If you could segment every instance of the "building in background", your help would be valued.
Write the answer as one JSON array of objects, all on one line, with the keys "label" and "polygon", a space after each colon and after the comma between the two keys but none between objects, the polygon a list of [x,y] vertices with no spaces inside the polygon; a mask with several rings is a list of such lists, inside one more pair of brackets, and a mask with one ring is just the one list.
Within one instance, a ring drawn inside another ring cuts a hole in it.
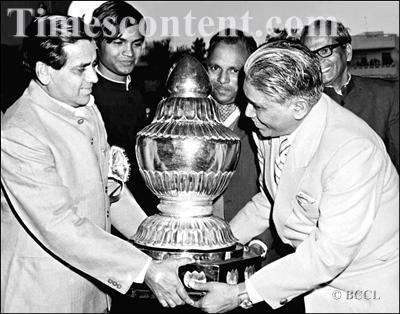
[{"label": "building in background", "polygon": [[380,30],[375,32],[367,32],[352,36],[353,56],[351,64],[350,72],[355,75],[371,77],[377,77],[390,80],[399,80],[399,36],[395,34],[386,34]]}]

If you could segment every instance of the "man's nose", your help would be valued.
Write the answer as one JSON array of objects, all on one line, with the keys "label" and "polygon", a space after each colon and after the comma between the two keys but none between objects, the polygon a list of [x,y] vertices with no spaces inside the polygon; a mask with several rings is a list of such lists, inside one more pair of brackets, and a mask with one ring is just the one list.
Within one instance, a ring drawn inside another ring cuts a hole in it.
[{"label": "man's nose", "polygon": [[229,73],[226,71],[221,71],[218,76],[218,82],[222,84],[224,84],[229,83],[230,79],[229,77]]},{"label": "man's nose", "polygon": [[323,66],[327,64],[328,62],[329,64],[329,59],[327,58],[323,58],[319,56],[318,55],[319,59],[320,65]]},{"label": "man's nose", "polygon": [[87,72],[86,79],[87,82],[93,83],[97,83],[98,81],[98,77],[96,72],[94,68],[95,67],[91,67]]},{"label": "man's nose", "polygon": [[256,116],[254,106],[249,103],[248,103],[245,110],[245,115],[250,118],[252,118]]},{"label": "man's nose", "polygon": [[134,56],[134,52],[131,44],[127,43],[124,47],[123,54],[125,56],[132,57]]}]

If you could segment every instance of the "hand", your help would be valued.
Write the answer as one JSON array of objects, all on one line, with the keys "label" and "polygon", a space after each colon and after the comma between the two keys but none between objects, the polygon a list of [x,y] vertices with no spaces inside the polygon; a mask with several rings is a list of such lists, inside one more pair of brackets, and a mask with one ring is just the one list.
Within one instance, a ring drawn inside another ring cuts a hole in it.
[{"label": "hand", "polygon": [[201,291],[205,291],[208,293],[192,305],[208,313],[223,313],[234,309],[239,306],[238,292],[238,285],[232,285],[224,283],[214,282],[201,283],[193,280],[190,280],[188,284],[190,288]]},{"label": "hand", "polygon": [[186,303],[193,305],[194,301],[189,297],[183,285],[178,276],[178,268],[183,265],[194,262],[189,258],[183,258],[179,259],[171,259],[160,261],[152,260],[150,265],[146,273],[144,281],[153,292],[163,307],[174,307],[177,305],[182,305]]}]

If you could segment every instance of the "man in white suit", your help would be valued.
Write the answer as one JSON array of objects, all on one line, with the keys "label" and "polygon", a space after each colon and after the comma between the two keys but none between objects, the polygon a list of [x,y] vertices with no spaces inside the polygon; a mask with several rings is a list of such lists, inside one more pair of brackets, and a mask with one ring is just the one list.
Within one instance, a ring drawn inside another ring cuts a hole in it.
[{"label": "man in white suit", "polygon": [[263,188],[233,219],[230,224],[234,234],[243,245],[274,223],[277,231],[283,242],[292,246],[295,252],[265,266],[244,282],[237,285],[229,285],[222,283],[189,283],[194,288],[208,293],[194,305],[208,312],[224,312],[240,305],[246,309],[255,303],[264,301],[273,309],[280,308],[297,296],[304,295],[305,312],[399,312],[399,259],[398,255],[399,217],[399,177],[381,139],[364,121],[339,105],[322,93],[321,71],[318,58],[303,45],[287,41],[279,41],[261,46],[245,63],[245,76],[244,90],[248,100],[246,115],[252,119],[259,132],[256,140],[261,171],[260,182]]},{"label": "man in white suit", "polygon": [[102,313],[110,309],[110,300],[104,288],[109,287],[121,293],[126,293],[133,283],[146,283],[153,291],[163,306],[173,306],[192,302],[177,275],[177,267],[191,259],[155,261],[129,243],[110,234],[111,223],[128,238],[135,232],[138,225],[146,216],[127,189],[122,191],[119,201],[110,206],[108,182],[110,152],[103,121],[91,95],[92,85],[98,81],[94,67],[96,60],[96,45],[86,33],[81,19],[68,20],[59,16],[37,18],[27,29],[28,36],[24,42],[26,65],[34,76],[24,93],[7,111],[1,121],[1,312],[31,312]]}]

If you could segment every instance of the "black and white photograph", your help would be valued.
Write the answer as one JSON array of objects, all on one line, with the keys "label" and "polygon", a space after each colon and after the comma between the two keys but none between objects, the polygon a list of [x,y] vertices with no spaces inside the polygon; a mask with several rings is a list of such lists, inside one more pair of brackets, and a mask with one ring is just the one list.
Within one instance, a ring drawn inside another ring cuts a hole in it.
[{"label": "black and white photograph", "polygon": [[1,1],[1,313],[163,313],[168,314],[237,313],[399,313],[399,1]]}]

